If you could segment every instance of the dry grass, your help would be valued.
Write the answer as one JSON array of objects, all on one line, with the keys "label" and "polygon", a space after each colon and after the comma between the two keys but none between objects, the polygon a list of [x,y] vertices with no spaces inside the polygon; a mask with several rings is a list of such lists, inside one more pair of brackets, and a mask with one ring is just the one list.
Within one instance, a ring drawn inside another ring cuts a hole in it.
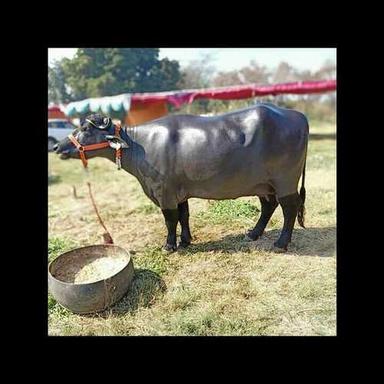
[{"label": "dry grass", "polygon": [[[282,226],[282,215],[280,207],[275,213],[263,238],[251,245],[241,241],[245,231],[256,223],[260,206],[257,198],[245,198],[217,203],[196,199],[190,199],[191,227],[194,243],[189,249],[169,255],[162,254],[161,249],[166,233],[165,225],[160,211],[145,197],[137,180],[125,172],[116,170],[114,164],[102,159],[92,159],[89,164],[90,170],[87,180],[91,181],[98,208],[116,244],[134,252],[133,259],[136,273],[130,292],[112,308],[100,314],[83,316],[73,314],[59,306],[49,294],[48,303],[50,335],[336,335],[336,168],[336,141],[332,139],[310,140],[306,183],[307,193],[307,230],[296,226],[289,251],[282,255],[271,251],[271,245],[278,236]],[[101,243],[103,230],[99,225],[87,194],[85,174],[79,161],[62,161],[49,153],[50,177],[49,185],[49,260],[72,247]],[[311,132],[331,134],[335,132],[335,126],[324,125],[311,128]],[[73,194],[72,185],[76,186],[77,199]]]}]

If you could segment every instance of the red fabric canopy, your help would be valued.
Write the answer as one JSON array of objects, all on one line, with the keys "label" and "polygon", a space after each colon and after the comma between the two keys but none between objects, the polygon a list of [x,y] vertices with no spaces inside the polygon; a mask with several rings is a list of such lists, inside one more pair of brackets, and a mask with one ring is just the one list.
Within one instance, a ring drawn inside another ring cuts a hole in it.
[{"label": "red fabric canopy", "polygon": [[52,106],[48,106],[48,111],[51,112],[62,112],[61,108],[59,106],[55,105],[50,105]]},{"label": "red fabric canopy", "polygon": [[[330,92],[336,90],[336,80],[322,80],[320,81],[311,81],[284,83],[278,84],[264,85],[250,84],[216,88],[200,89],[194,89],[177,91],[146,93],[136,93],[132,94],[131,101],[131,105],[140,104],[151,104],[159,102],[167,102],[177,107],[187,103],[191,103],[197,99],[206,99],[229,100],[245,99],[259,96],[263,96],[283,94],[310,94]],[[53,112],[58,112],[62,109],[56,105],[48,107],[48,111]]]},{"label": "red fabric canopy", "polygon": [[67,118],[65,114],[59,105],[51,105],[49,106],[48,107],[48,119],[63,119]]},{"label": "red fabric canopy", "polygon": [[153,93],[138,93],[132,94],[131,103],[152,103],[164,101],[179,107],[183,104],[192,102],[197,99],[207,99],[230,100],[252,98],[251,97],[284,94],[308,94],[329,92],[336,90],[336,80],[327,80],[325,81],[315,81],[297,82],[267,85],[259,85],[253,84],[216,88],[188,90]]}]

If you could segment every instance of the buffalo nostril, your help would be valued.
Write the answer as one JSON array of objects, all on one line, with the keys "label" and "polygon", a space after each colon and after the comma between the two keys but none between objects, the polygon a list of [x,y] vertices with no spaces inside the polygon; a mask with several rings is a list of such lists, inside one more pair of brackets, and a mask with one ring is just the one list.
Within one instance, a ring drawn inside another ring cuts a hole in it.
[{"label": "buffalo nostril", "polygon": [[53,146],[53,151],[55,151],[56,152],[59,146],[60,145],[56,144]]}]

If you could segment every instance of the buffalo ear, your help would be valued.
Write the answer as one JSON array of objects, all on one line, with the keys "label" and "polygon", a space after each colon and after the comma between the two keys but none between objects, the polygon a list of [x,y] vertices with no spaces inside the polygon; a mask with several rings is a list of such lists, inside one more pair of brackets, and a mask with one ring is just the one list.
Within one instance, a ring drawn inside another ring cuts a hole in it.
[{"label": "buffalo ear", "polygon": [[107,135],[105,136],[111,148],[115,149],[124,148],[129,148],[128,144],[122,139],[120,137],[112,135]]},{"label": "buffalo ear", "polygon": [[103,122],[100,126],[99,124],[99,129],[106,129],[110,127],[108,126],[110,126],[112,122],[111,118],[107,117],[105,117],[103,118]]}]

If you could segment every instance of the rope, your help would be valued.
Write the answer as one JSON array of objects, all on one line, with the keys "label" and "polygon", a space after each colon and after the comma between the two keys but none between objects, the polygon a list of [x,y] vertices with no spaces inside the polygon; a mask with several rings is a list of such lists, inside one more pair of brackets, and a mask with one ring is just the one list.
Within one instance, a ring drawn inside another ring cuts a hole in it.
[{"label": "rope", "polygon": [[89,193],[92,203],[100,224],[104,228],[105,232],[103,235],[104,241],[104,243],[109,244],[113,244],[113,240],[109,232],[100,216],[91,190],[91,186],[90,182],[87,182]]}]

